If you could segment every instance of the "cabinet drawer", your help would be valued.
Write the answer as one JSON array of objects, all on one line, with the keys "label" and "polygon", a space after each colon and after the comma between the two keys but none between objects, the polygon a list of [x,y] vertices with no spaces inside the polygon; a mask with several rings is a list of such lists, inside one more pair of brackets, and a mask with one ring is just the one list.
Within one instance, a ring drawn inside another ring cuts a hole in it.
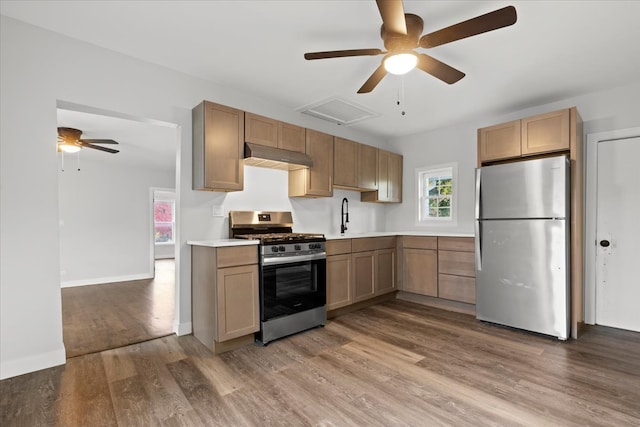
[{"label": "cabinet drawer", "polygon": [[475,304],[476,300],[475,285],[475,278],[450,275],[446,274],[439,274],[438,283],[438,297],[440,298],[452,300],[471,304]]},{"label": "cabinet drawer", "polygon": [[428,249],[432,249],[434,250],[438,248],[438,237],[407,236],[402,236],[402,248]]},{"label": "cabinet drawer", "polygon": [[336,240],[328,240],[326,243],[326,250],[327,256],[333,255],[344,254],[350,254],[352,250],[352,246],[351,239],[338,239]]},{"label": "cabinet drawer", "polygon": [[217,267],[220,268],[243,265],[256,264],[258,263],[258,258],[257,245],[252,245],[250,246],[244,246],[226,247],[218,248],[216,257],[217,263]]},{"label": "cabinet drawer", "polygon": [[464,237],[465,238],[447,237],[438,237],[438,249],[440,250],[455,251],[474,252],[474,238],[470,238]]},{"label": "cabinet drawer", "polygon": [[475,257],[473,252],[438,251],[438,269],[439,273],[451,274],[455,275],[471,277],[475,277]]},{"label": "cabinet drawer", "polygon": [[391,236],[387,237],[361,238],[352,239],[352,252],[357,252],[370,251],[382,249],[388,249],[395,248],[396,244],[396,240],[395,236]]}]

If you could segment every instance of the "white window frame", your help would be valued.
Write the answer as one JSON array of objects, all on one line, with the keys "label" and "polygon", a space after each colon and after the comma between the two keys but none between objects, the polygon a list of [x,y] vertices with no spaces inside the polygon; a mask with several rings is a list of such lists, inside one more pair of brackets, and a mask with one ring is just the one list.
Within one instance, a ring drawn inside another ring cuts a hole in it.
[{"label": "white window frame", "polygon": [[172,215],[171,227],[172,233],[172,240],[164,242],[155,242],[155,231],[156,225],[155,216],[154,214],[153,229],[153,234],[154,236],[153,241],[155,245],[175,245],[175,239],[175,207],[176,203],[174,198],[166,197],[158,197],[153,199],[153,211],[155,214],[155,203],[158,202],[171,203]]},{"label": "white window frame", "polygon": [[[432,226],[436,225],[447,226],[453,226],[457,225],[458,196],[458,166],[457,162],[421,167],[415,169],[416,197],[416,224],[420,226]],[[425,216],[423,211],[424,199],[428,197],[427,193],[427,188],[422,185],[425,181],[423,176],[434,176],[449,175],[450,172],[452,183],[452,190],[450,207],[451,217],[431,217]]]}]

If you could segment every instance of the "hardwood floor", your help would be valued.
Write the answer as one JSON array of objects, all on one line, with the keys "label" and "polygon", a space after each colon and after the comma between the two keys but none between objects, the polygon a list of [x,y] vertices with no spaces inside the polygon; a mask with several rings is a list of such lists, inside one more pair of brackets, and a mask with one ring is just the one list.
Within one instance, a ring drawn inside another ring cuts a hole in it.
[{"label": "hardwood floor", "polygon": [[265,347],[254,345],[216,356],[191,336],[170,336],[130,346],[70,359],[65,366],[44,370],[0,382],[0,424],[4,426],[58,425],[63,426],[152,426],[163,425],[206,426],[394,426],[399,425],[422,426],[635,426],[640,425],[640,334],[601,327],[591,327],[580,341],[560,342],[550,338],[484,324],[468,315],[446,311],[395,300],[335,318],[327,326],[276,341]]},{"label": "hardwood floor", "polygon": [[175,264],[173,259],[155,261],[155,279],[141,280],[86,286],[62,288],[63,337],[67,358],[116,348],[168,335],[173,333],[173,326],[175,299]]}]

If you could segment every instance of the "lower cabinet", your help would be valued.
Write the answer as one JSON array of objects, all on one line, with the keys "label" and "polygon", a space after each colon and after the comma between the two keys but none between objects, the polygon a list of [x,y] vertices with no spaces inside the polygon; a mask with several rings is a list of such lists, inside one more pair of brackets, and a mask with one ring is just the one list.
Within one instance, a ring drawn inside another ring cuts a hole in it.
[{"label": "lower cabinet", "polygon": [[437,251],[428,249],[403,248],[403,290],[409,292],[436,297],[438,293]]},{"label": "lower cabinet", "polygon": [[402,258],[403,264],[402,291],[437,297],[438,288],[437,237],[402,236]]},{"label": "lower cabinet", "polygon": [[354,269],[353,292],[353,303],[372,298],[375,294],[375,273],[376,269],[375,256],[375,251],[367,251],[352,254],[352,261]]},{"label": "lower cabinet", "polygon": [[474,238],[417,236],[402,236],[402,259],[403,273],[401,290],[412,293],[470,304],[475,304],[475,271]]},{"label": "lower cabinet", "polygon": [[440,298],[462,302],[471,304],[475,304],[476,299],[475,286],[475,265],[474,238],[469,238],[438,237],[438,297]]},{"label": "lower cabinet", "polygon": [[193,333],[196,338],[213,351],[217,353],[233,348],[225,344],[244,337],[246,342],[253,342],[253,333],[258,331],[260,326],[259,309],[259,278],[257,245],[246,246],[218,247],[192,246],[192,317]]},{"label": "lower cabinet", "polygon": [[377,237],[375,238],[341,239],[327,241],[327,310],[332,310],[370,299],[396,290],[396,237]]},{"label": "lower cabinet", "polygon": [[327,283],[327,310],[332,310],[346,306],[352,303],[351,293],[353,273],[352,268],[352,262],[351,253],[346,254],[332,255],[327,255],[327,273],[326,277]]}]

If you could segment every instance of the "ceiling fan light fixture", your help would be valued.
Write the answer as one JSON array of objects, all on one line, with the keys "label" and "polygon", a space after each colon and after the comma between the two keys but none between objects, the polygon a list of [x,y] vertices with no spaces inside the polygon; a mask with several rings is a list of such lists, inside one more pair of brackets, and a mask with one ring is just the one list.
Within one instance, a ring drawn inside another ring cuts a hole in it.
[{"label": "ceiling fan light fixture", "polygon": [[65,142],[63,143],[58,144],[58,148],[62,151],[68,153],[75,153],[81,150],[82,147],[79,146],[72,143]]},{"label": "ceiling fan light fixture", "polygon": [[413,69],[417,64],[418,59],[416,54],[412,52],[408,53],[406,52],[391,55],[384,59],[384,67],[386,71],[392,74],[398,75],[402,75],[407,73]]}]

